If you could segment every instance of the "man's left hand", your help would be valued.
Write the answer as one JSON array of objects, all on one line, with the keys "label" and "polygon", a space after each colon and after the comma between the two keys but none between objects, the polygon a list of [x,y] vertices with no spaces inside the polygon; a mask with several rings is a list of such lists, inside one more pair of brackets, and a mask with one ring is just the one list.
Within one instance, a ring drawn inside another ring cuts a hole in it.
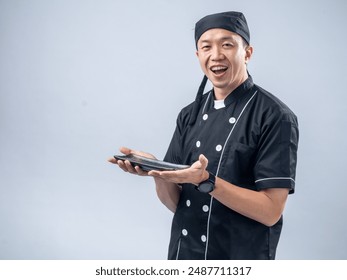
[{"label": "man's left hand", "polygon": [[203,181],[207,180],[209,175],[206,169],[208,164],[208,160],[205,156],[201,154],[196,162],[192,164],[189,168],[180,170],[172,171],[161,171],[153,170],[148,172],[148,175],[178,184],[186,183],[190,183],[196,185],[200,184]]}]

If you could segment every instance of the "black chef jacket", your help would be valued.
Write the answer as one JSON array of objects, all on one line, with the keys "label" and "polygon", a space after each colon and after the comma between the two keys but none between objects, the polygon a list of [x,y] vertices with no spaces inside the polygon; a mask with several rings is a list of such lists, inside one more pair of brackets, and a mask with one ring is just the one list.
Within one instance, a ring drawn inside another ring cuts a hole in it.
[{"label": "black chef jacket", "polygon": [[[214,94],[212,90],[204,95],[197,120],[193,126],[188,125],[194,102],[181,110],[178,117],[175,131],[164,160],[171,162],[190,165],[197,160],[200,154],[204,154],[208,160],[208,171],[225,180],[235,185],[255,191],[270,188],[288,188],[290,193],[294,193],[298,138],[298,125],[296,116],[284,103],[268,92],[253,83],[251,76],[224,100],[225,107],[220,109],[214,109]],[[168,259],[274,259],[282,227],[282,218],[273,226],[269,227],[236,212],[225,206],[208,194],[201,193],[194,188],[193,184],[182,184],[182,190],[172,224],[171,237],[169,247]]]}]

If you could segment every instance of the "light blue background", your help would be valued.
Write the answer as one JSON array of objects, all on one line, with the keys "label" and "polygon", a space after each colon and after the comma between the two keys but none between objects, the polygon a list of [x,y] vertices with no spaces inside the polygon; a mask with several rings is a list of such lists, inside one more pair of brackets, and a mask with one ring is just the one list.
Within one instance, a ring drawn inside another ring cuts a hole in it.
[{"label": "light blue background", "polygon": [[251,31],[251,41],[255,50],[249,69],[256,83],[278,96],[298,115],[300,126],[300,141],[296,188],[296,193],[289,198],[284,214],[285,222],[277,254],[277,259],[347,259],[346,190],[346,88],[345,84],[347,7],[346,1],[315,1],[311,0],[271,1],[184,0],[116,1],[107,0],[41,1],[0,0],[0,259],[166,259],[172,215],[157,199],[152,179],[129,175],[108,163],[107,158],[118,152],[118,148],[123,145],[155,154],[159,158],[163,157],[172,135],[179,110],[194,99],[202,74],[195,53],[193,35],[195,22],[207,14],[229,10],[244,11]]}]

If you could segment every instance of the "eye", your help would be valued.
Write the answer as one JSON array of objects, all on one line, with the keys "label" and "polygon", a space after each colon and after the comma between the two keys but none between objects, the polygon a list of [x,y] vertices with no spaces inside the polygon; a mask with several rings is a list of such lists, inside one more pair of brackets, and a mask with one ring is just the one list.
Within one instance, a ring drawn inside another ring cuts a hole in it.
[{"label": "eye", "polygon": [[210,48],[210,46],[208,45],[202,45],[201,48],[203,50],[209,50]]},{"label": "eye", "polygon": [[231,43],[224,43],[223,46],[225,48],[232,48],[233,46],[233,44]]}]

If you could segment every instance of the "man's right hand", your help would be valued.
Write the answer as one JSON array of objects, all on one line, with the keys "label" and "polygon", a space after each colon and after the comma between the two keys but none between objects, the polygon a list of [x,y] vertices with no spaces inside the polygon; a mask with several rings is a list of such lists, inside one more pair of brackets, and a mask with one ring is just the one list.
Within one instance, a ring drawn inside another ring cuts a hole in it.
[{"label": "man's right hand", "polygon": [[[148,176],[148,172],[144,171],[139,167],[137,166],[133,167],[129,161],[128,160],[122,161],[124,160],[118,160],[113,157],[108,159],[108,161],[114,164],[117,164],[123,171],[128,172],[132,174],[143,176]],[[125,155],[133,154],[153,159],[156,159],[153,155],[145,152],[130,149],[126,147],[122,147],[118,150]]]}]

